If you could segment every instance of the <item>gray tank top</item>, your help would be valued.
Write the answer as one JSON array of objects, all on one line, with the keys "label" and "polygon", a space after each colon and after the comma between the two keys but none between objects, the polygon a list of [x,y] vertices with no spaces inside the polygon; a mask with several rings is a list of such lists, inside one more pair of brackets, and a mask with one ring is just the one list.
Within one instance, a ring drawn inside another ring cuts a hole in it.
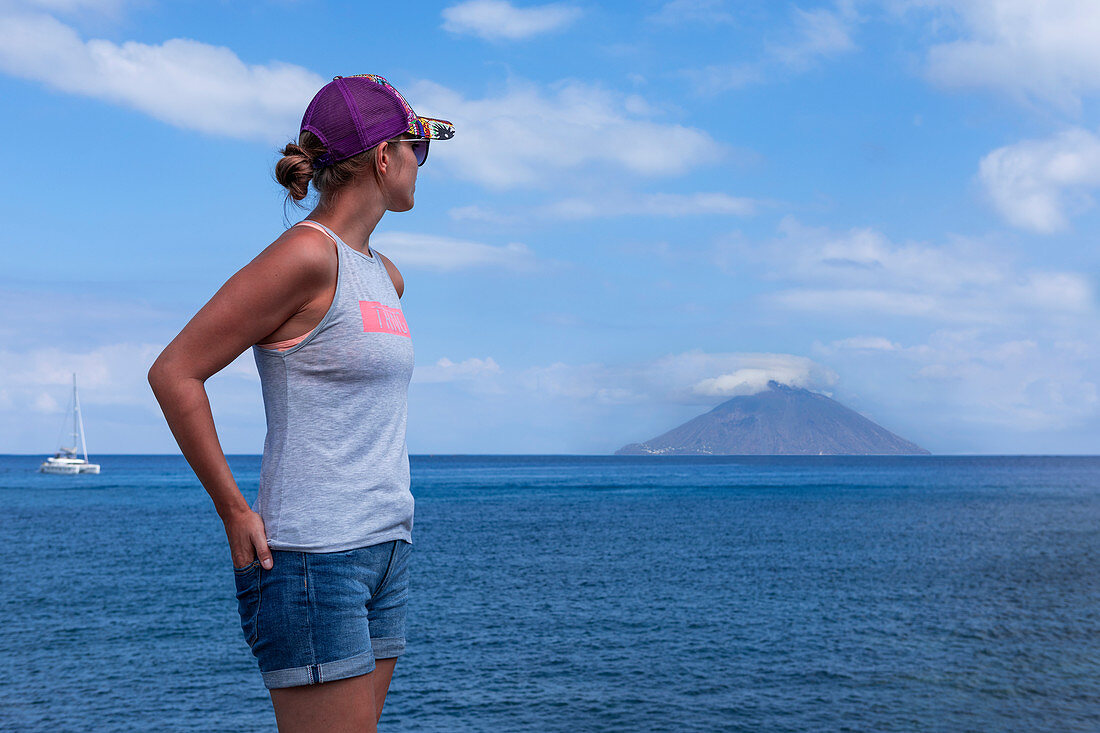
[{"label": "gray tank top", "polygon": [[320,225],[336,242],[339,269],[333,303],[317,327],[301,341],[283,351],[252,346],[261,382],[267,423],[258,497],[252,507],[264,520],[268,544],[274,549],[314,552],[334,552],[400,539],[411,542],[414,509],[406,441],[407,391],[413,370],[414,354],[409,332],[392,280],[377,253],[370,257],[344,243],[333,231]]}]

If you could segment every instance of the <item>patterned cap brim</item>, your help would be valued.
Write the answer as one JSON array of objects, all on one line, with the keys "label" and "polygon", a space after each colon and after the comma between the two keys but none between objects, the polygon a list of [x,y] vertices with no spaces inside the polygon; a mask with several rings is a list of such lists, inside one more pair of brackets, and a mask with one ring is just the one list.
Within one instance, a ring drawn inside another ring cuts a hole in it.
[{"label": "patterned cap brim", "polygon": [[445,140],[452,138],[455,133],[455,129],[452,123],[445,120],[423,117],[415,117],[414,121],[410,124],[407,131],[413,135],[430,139]]}]

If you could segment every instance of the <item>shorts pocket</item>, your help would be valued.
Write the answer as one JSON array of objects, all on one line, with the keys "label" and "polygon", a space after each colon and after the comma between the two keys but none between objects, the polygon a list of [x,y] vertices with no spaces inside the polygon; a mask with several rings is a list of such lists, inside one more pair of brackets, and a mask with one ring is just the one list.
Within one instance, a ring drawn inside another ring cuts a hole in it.
[{"label": "shorts pocket", "polygon": [[260,598],[260,569],[259,561],[257,560],[242,569],[233,568],[236,586],[236,595],[243,634],[246,642],[250,648],[254,645],[258,636],[258,621]]}]

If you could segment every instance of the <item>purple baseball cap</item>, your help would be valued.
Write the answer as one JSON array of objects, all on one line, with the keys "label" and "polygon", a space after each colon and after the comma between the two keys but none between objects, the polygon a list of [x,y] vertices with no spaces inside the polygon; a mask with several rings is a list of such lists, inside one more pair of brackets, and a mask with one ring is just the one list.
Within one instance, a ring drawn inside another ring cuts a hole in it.
[{"label": "purple baseball cap", "polygon": [[381,76],[369,74],[348,76],[337,76],[317,93],[307,108],[301,124],[301,131],[309,130],[321,140],[328,152],[314,160],[314,167],[319,168],[341,161],[368,150],[384,141],[406,132],[421,138],[444,140],[454,137],[454,127],[449,121],[417,116],[402,95]]}]

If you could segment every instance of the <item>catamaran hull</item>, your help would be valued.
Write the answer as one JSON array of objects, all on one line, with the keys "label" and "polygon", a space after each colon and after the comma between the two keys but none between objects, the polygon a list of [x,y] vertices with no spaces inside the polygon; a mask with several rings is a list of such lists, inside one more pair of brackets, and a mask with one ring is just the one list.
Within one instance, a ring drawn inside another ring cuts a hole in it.
[{"label": "catamaran hull", "polygon": [[93,474],[100,474],[100,464],[52,464],[47,462],[40,465],[39,472],[58,475],[69,475],[86,473]]}]

